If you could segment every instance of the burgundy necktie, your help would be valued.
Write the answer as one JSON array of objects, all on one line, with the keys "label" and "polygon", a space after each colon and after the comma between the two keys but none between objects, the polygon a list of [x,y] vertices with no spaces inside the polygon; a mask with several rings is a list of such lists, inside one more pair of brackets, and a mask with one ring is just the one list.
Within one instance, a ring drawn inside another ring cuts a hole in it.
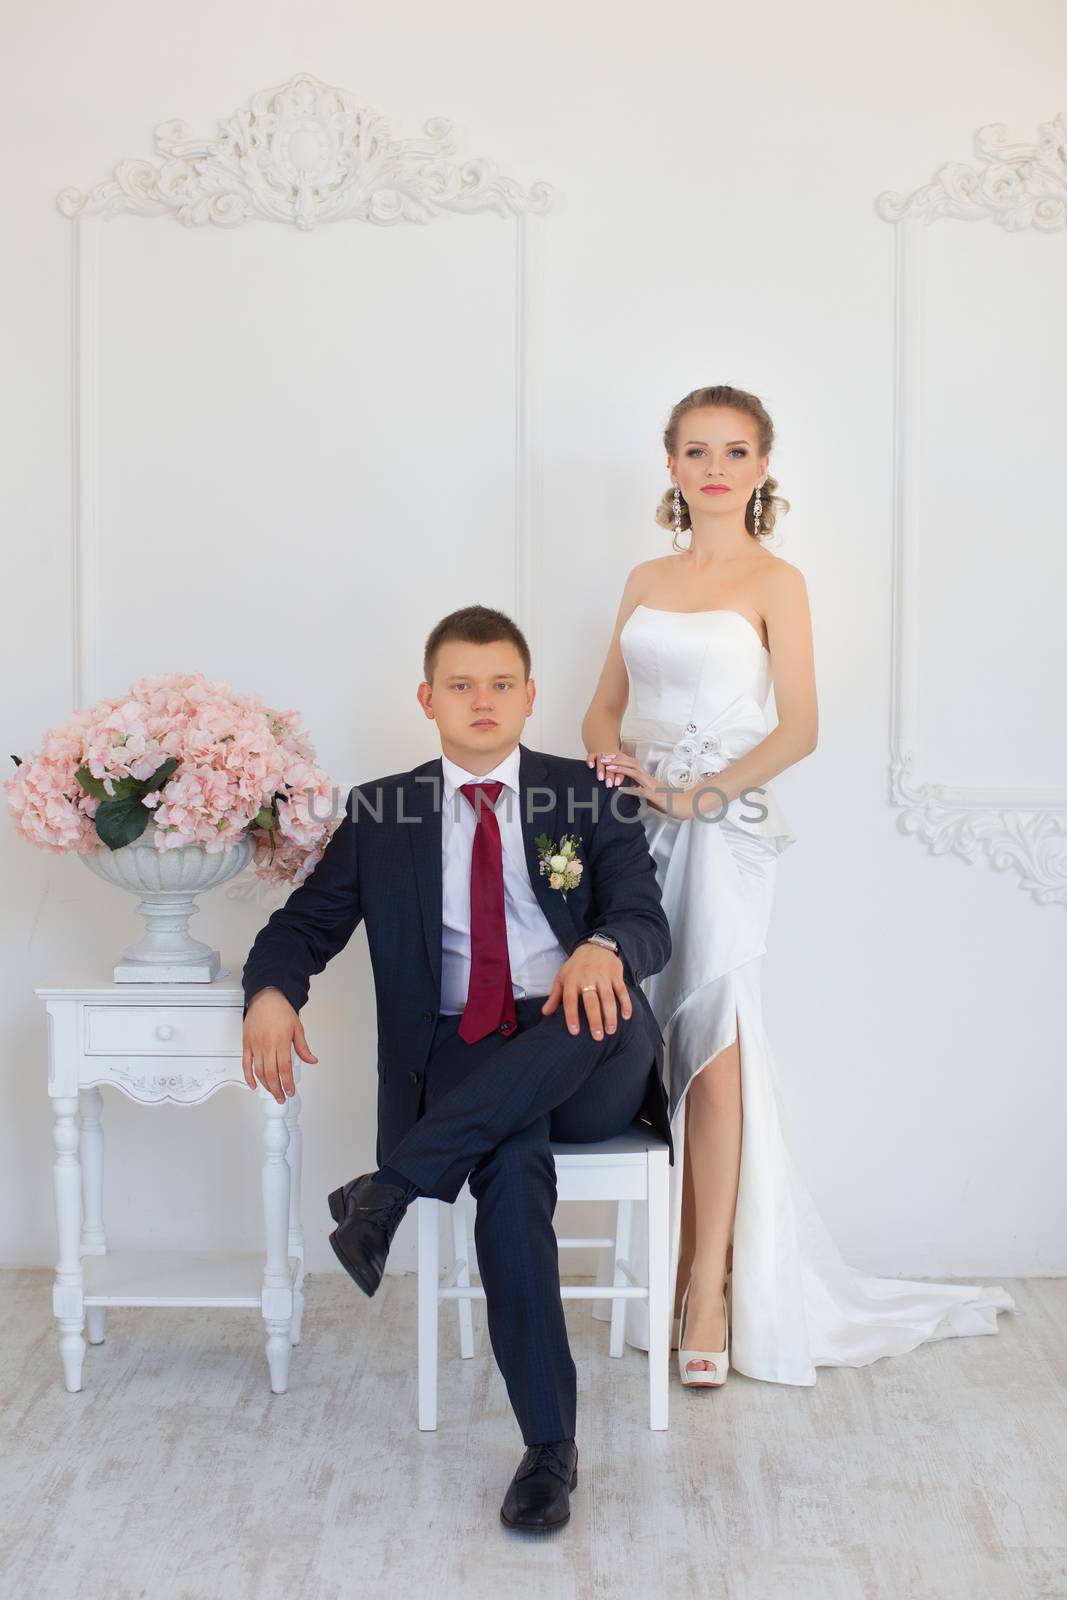
[{"label": "burgundy necktie", "polygon": [[[498,781],[463,784],[460,790],[475,811],[476,824],[471,863],[470,918],[471,964],[467,999],[458,1032],[467,1043],[474,1043],[496,1030],[510,1035],[517,1027],[507,940],[501,838],[494,807],[504,785]],[[489,803],[475,799],[480,790]]]}]

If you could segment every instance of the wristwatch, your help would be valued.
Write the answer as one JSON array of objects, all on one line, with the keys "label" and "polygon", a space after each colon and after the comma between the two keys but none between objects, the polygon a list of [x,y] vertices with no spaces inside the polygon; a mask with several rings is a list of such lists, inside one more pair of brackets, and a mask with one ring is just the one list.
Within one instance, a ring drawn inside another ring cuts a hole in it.
[{"label": "wristwatch", "polygon": [[619,942],[611,936],[600,931],[596,931],[577,942],[593,943],[604,948],[611,950],[614,954],[619,955]]}]

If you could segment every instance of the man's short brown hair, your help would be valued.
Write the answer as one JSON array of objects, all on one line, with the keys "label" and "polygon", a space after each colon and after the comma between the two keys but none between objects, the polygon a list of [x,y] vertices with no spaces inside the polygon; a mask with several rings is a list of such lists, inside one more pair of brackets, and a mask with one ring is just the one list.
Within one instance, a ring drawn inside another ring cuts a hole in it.
[{"label": "man's short brown hair", "polygon": [[439,621],[427,638],[424,651],[424,680],[432,686],[439,646],[452,641],[486,644],[506,639],[515,646],[522,658],[525,680],[529,679],[531,667],[530,651],[522,631],[505,613],[479,605],[474,605],[455,611]]}]

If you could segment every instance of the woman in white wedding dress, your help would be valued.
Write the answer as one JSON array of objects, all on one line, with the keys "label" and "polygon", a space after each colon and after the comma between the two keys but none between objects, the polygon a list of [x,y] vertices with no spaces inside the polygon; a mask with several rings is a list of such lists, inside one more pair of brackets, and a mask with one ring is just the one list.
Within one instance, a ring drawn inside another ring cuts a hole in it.
[{"label": "woman in white wedding dress", "polygon": [[[640,564],[628,577],[606,662],[581,730],[589,762],[608,783],[641,790],[643,820],[672,933],[672,955],[666,967],[643,984],[666,1041],[666,1067],[676,1144],[672,1212],[675,1317],[686,1312],[678,1361],[683,1382],[705,1386],[724,1382],[730,1364],[753,1379],[813,1385],[816,1366],[862,1365],[937,1338],[997,1332],[997,1311],[1016,1309],[1005,1290],[869,1276],[845,1263],[797,1170],[783,1130],[776,1068],[761,1016],[760,977],[779,854],[795,839],[768,782],[816,748],[817,716],[810,617],[803,574],[762,547],[780,505],[767,469],[773,424],[757,397],[721,385],[694,391],[674,407],[663,437],[672,484],[657,511],[657,522],[674,530],[675,553]],[[638,1299],[628,1303],[627,1339],[647,1349],[647,1310]],[[764,707],[773,686],[778,724],[769,728]]]}]

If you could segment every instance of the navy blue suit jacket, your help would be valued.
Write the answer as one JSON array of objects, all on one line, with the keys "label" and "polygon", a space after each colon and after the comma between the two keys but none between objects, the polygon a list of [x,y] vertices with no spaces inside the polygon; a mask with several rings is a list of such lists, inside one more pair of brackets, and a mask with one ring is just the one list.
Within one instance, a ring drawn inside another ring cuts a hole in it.
[{"label": "navy blue suit jacket", "polygon": [[[412,770],[352,787],[344,815],[314,870],[260,930],[242,971],[245,1011],[256,992],[268,985],[278,987],[298,1012],[308,999],[310,978],[344,947],[361,920],[365,922],[376,990],[378,1035],[378,1161],[399,1142],[418,1116],[421,1090],[441,1001],[442,925],[442,764],[440,756]],[[537,753],[520,744],[519,807],[530,881],[551,928],[568,955],[583,936],[599,928],[615,936],[634,1003],[631,1018],[618,1025],[645,1028],[649,1037],[650,1079],[642,1116],[670,1144],[669,1106],[663,1083],[663,1038],[640,981],[665,966],[671,952],[670,933],[634,790],[608,789],[583,759]],[[556,842],[565,834],[578,835],[584,870],[579,886],[564,895],[541,874],[536,837],[543,832]]]}]

